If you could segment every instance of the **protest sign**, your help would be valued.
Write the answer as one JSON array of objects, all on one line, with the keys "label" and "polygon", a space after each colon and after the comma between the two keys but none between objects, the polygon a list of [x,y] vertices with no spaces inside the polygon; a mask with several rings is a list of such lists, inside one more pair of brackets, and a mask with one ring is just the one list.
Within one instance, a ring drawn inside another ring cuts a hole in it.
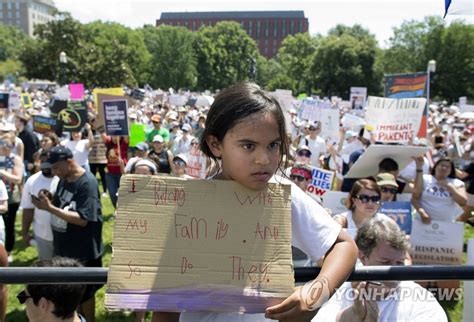
[{"label": "protest sign", "polygon": [[327,143],[332,144],[339,142],[339,131],[340,127],[339,112],[337,109],[321,109],[318,120],[321,124],[321,131],[319,135],[320,136],[325,139]]},{"label": "protest sign", "polygon": [[463,104],[459,106],[459,112],[461,113],[472,112],[470,113],[474,112],[474,105],[467,104]]},{"label": "protest sign", "polygon": [[93,90],[93,94],[95,106],[96,110],[100,111],[99,104],[98,95],[101,94],[106,95],[117,96],[121,97],[125,95],[123,88],[119,87],[115,87],[117,88],[97,88]]},{"label": "protest sign", "polygon": [[199,178],[203,179],[206,178],[208,168],[207,163],[207,157],[198,149],[191,149],[186,155],[187,159],[186,174],[190,176],[195,178]]},{"label": "protest sign", "polygon": [[22,93],[21,96],[21,105],[25,108],[31,108],[32,106],[31,98],[29,94],[27,93]]},{"label": "protest sign", "polygon": [[137,123],[131,123],[130,126],[130,141],[129,146],[132,147],[136,147],[137,143],[144,142],[146,142],[146,126],[145,124]]},{"label": "protest sign", "polygon": [[69,84],[70,98],[72,100],[83,100],[84,96],[84,85],[80,83],[78,84]]},{"label": "protest sign", "polygon": [[412,225],[412,211],[411,202],[407,201],[394,201],[390,202],[382,202],[379,212],[384,214],[393,219],[399,226],[402,231],[409,235],[411,233]]},{"label": "protest sign", "polygon": [[268,94],[273,97],[277,100],[281,107],[284,113],[286,126],[287,133],[291,133],[292,127],[293,127],[291,121],[290,110],[295,107],[297,101],[293,98],[291,90],[288,90],[278,89],[273,92]]},{"label": "protest sign", "polygon": [[54,100],[51,107],[51,117],[56,119],[62,122],[63,126],[63,131],[68,132],[74,132],[79,131],[83,128],[87,121],[87,113],[86,106],[84,101],[72,101]]},{"label": "protest sign", "polygon": [[351,108],[357,110],[362,110],[365,106],[365,104],[367,96],[367,88],[365,87],[351,87],[350,90],[350,96]]},{"label": "protest sign", "polygon": [[365,120],[362,118],[358,116],[351,114],[346,113],[348,114],[345,114],[342,120],[342,125],[345,129],[349,129],[353,130],[358,131],[365,125]]},{"label": "protest sign", "polygon": [[425,92],[427,81],[427,73],[423,72],[422,73],[406,74],[385,75],[384,85],[385,89],[385,97],[390,98],[398,98],[396,99],[405,98],[423,97],[427,94]]},{"label": "protest sign", "polygon": [[177,94],[171,94],[168,99],[170,104],[176,106],[183,106],[186,104],[187,100],[187,99],[185,96]]},{"label": "protest sign", "polygon": [[311,181],[308,186],[307,191],[312,194],[314,194],[319,197],[324,197],[325,194],[332,189],[334,178],[335,175],[333,171],[321,169],[316,167],[312,167],[312,176]]},{"label": "protest sign", "polygon": [[94,140],[90,148],[89,155],[89,163],[92,164],[106,164],[107,160],[106,156],[107,148],[100,133],[96,133],[98,134],[94,135]]},{"label": "protest sign", "polygon": [[[474,281],[464,281],[464,303],[474,303]],[[467,242],[467,258],[466,265],[474,265],[474,238],[469,238]],[[467,322],[474,320],[474,305],[464,305],[463,317],[463,321]]]},{"label": "protest sign", "polygon": [[124,100],[124,99],[128,101],[128,106],[131,106],[133,103],[133,99],[129,97],[104,94],[99,94],[97,95],[98,107],[98,111],[96,121],[96,127],[98,131],[102,131],[105,130],[105,126],[104,111],[103,102],[109,100],[109,101],[120,100]]},{"label": "protest sign", "polygon": [[9,93],[4,93],[0,92],[0,109],[6,109],[8,108],[9,100]]},{"label": "protest sign", "polygon": [[426,98],[400,99],[391,99],[369,96],[367,109],[365,115],[366,123],[374,128],[375,140],[382,142],[407,142],[415,137],[419,130],[423,113],[426,103]]},{"label": "protest sign", "polygon": [[20,94],[17,92],[10,92],[9,94],[8,109],[12,111],[17,110],[21,107],[21,101]]},{"label": "protest sign", "polygon": [[328,209],[330,210],[332,215],[342,213],[348,210],[345,205],[345,204],[348,194],[347,192],[335,191],[327,191],[321,199],[322,199],[322,203],[323,207]]},{"label": "protest sign", "polygon": [[67,85],[66,85],[56,89],[54,95],[54,99],[61,100],[65,100],[65,101],[70,99],[71,94]]},{"label": "protest sign", "polygon": [[264,312],[267,307],[280,302],[293,292],[294,282],[291,251],[291,189],[289,185],[270,184],[266,190],[257,192],[245,188],[233,181],[213,180],[186,180],[178,178],[158,176],[124,175],[121,180],[113,241],[114,251],[108,275],[105,305],[108,310],[198,311],[228,311],[253,313]]},{"label": "protest sign", "polygon": [[397,162],[399,169],[402,169],[412,162],[414,157],[423,156],[429,149],[428,147],[408,146],[384,145],[370,145],[367,149],[350,169],[345,177],[348,178],[364,178],[374,176],[378,170],[378,165],[384,158],[391,158]]},{"label": "protest sign", "polygon": [[424,224],[418,219],[413,221],[411,237],[411,254],[414,265],[462,265],[463,244],[464,228],[463,223],[458,223],[443,221],[438,221],[432,220],[430,224]]},{"label": "protest sign", "polygon": [[105,130],[107,135],[114,136],[129,136],[128,119],[128,107],[126,98],[120,100],[107,100],[103,101],[103,112],[105,124]]},{"label": "protest sign", "polygon": [[52,132],[58,134],[62,132],[62,126],[63,126],[62,122],[61,122],[54,118],[45,117],[43,116],[42,116],[37,115],[33,116],[33,128],[34,132],[43,134],[45,133]]}]

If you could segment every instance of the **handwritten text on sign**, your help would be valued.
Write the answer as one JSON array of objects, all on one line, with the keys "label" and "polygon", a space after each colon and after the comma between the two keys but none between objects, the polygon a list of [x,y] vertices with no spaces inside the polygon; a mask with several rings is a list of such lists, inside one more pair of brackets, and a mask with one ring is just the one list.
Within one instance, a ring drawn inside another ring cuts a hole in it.
[{"label": "handwritten text on sign", "polygon": [[[131,175],[122,177],[113,245],[114,253],[108,277],[109,288],[116,294],[123,290],[124,294],[149,292],[159,294],[173,290],[181,292],[202,292],[212,294],[219,291],[222,296],[237,291],[243,296],[245,290],[283,298],[291,293],[294,285],[291,255],[291,211],[290,186],[272,184],[265,191],[250,191],[233,182],[214,180],[185,180],[169,177],[151,177]],[[129,302],[128,309],[142,309],[143,307]],[[166,310],[164,306],[158,304],[151,309]],[[106,299],[106,306],[113,307],[115,302]]]},{"label": "handwritten text on sign", "polygon": [[375,97],[369,96],[367,109],[365,115],[366,123],[375,128],[375,141],[388,142],[406,142],[413,138],[418,132],[422,116],[426,103],[426,98],[398,99]]}]

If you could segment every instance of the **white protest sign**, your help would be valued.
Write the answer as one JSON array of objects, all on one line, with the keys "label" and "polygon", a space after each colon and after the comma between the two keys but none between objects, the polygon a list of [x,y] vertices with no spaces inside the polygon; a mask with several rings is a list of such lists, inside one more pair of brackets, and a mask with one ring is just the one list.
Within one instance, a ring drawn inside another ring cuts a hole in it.
[{"label": "white protest sign", "polygon": [[317,120],[321,122],[321,131],[320,136],[325,139],[327,143],[335,143],[339,141],[339,130],[340,126],[339,115],[339,111],[336,109],[321,109],[319,114],[319,118]]},{"label": "white protest sign", "polygon": [[312,167],[312,177],[311,181],[308,186],[307,191],[310,193],[315,195],[319,197],[323,197],[326,193],[332,189],[333,182],[335,174],[333,171],[326,170],[315,167]]},{"label": "white protest sign", "polygon": [[460,106],[463,105],[467,104],[467,96],[462,96],[464,97],[459,97],[459,104]]},{"label": "white protest sign", "polygon": [[424,224],[417,218],[413,223],[411,235],[411,253],[414,266],[415,265],[462,265],[464,227],[462,223],[458,223],[432,220],[430,224]]},{"label": "white protest sign", "polygon": [[172,94],[168,97],[170,105],[179,106],[183,106],[186,104],[187,100],[187,99],[185,96],[176,94]]},{"label": "white protest sign", "polygon": [[9,97],[8,106],[9,110],[16,110],[20,108],[21,104],[21,98],[19,93],[14,91],[13,91],[9,93]]},{"label": "white protest sign", "polygon": [[66,85],[56,89],[54,96],[55,99],[60,100],[66,101],[70,98],[70,94],[69,87]]},{"label": "white protest sign", "polygon": [[345,204],[348,194],[347,192],[335,191],[327,191],[322,198],[322,203],[323,207],[331,210],[331,214],[333,215],[341,213],[347,211]]},{"label": "white protest sign", "polygon": [[346,113],[348,114],[345,114],[342,120],[342,126],[347,129],[359,130],[365,125],[365,121],[362,117],[356,116],[352,114]]},{"label": "white protest sign", "polygon": [[166,176],[124,175],[121,179],[113,242],[114,251],[108,275],[105,305],[109,310],[129,310],[178,312],[183,311],[212,311],[262,313],[268,306],[275,305],[292,293],[294,288],[294,277],[291,253],[291,186],[270,183],[265,190],[259,191],[248,190],[234,181],[216,180],[187,180]]},{"label": "white protest sign", "polygon": [[399,169],[405,168],[408,164],[412,162],[414,157],[423,156],[429,149],[428,147],[408,146],[384,145],[370,145],[351,168],[345,176],[347,178],[364,178],[374,176],[378,171],[378,165],[384,158],[391,158],[397,162]]},{"label": "white protest sign", "polygon": [[287,132],[291,133],[292,128],[291,117],[289,113],[291,108],[295,108],[295,106],[298,101],[294,99],[292,95],[292,91],[290,90],[277,89],[275,92],[272,92],[268,94],[273,97],[277,100],[281,107],[284,113]]},{"label": "white protest sign", "polygon": [[351,87],[350,90],[350,96],[351,108],[357,110],[362,110],[365,106],[365,104],[367,96],[367,88],[365,87]]},{"label": "white protest sign", "polygon": [[459,106],[459,109],[460,113],[470,112],[474,112],[474,105],[464,104],[463,104]]},{"label": "white protest sign", "polygon": [[367,108],[365,114],[366,124],[374,128],[375,140],[381,142],[407,142],[415,136],[419,131],[421,120],[426,103],[426,98],[397,99],[376,97],[369,96]]}]

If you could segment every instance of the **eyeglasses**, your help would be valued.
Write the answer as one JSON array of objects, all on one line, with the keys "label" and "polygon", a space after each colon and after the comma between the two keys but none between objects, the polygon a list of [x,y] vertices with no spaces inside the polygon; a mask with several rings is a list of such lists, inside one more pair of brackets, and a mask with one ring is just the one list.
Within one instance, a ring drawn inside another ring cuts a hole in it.
[{"label": "eyeglasses", "polygon": [[302,151],[298,151],[297,154],[298,156],[303,157],[309,157],[307,158],[311,157],[311,152],[306,150],[300,150]]},{"label": "eyeglasses", "polygon": [[380,196],[375,196],[359,195],[354,197],[362,202],[361,203],[365,204],[370,202],[378,204],[380,201]]},{"label": "eyeglasses", "polygon": [[197,146],[200,144],[196,142],[194,142],[190,144],[193,146]]},{"label": "eyeglasses", "polygon": [[25,290],[21,291],[21,292],[17,294],[17,298],[20,304],[24,304],[27,300],[29,298],[33,298],[32,296],[28,295],[27,295]]},{"label": "eyeglasses", "polygon": [[308,179],[304,178],[306,177],[295,175],[290,175],[290,179],[294,181],[297,181],[302,182]]},{"label": "eyeglasses", "polygon": [[380,190],[381,188],[381,192],[386,193],[396,194],[399,191],[395,188],[393,188],[381,187]]},{"label": "eyeglasses", "polygon": [[186,166],[186,163],[184,161],[180,160],[177,160],[173,161],[173,164],[177,166]]}]

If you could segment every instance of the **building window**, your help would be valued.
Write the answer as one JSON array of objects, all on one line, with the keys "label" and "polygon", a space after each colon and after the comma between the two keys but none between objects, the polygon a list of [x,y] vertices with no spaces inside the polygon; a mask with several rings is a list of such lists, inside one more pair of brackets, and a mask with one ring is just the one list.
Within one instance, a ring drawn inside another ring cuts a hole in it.
[{"label": "building window", "polygon": [[294,22],[292,19],[290,26],[290,34],[294,35],[292,34],[296,33],[294,31]]},{"label": "building window", "polygon": [[12,12],[10,11],[7,12],[7,17],[10,19],[12,19]]},{"label": "building window", "polygon": [[252,36],[252,30],[253,32],[252,28],[249,28],[248,32],[249,36],[253,37]]},{"label": "building window", "polygon": [[3,11],[0,11],[0,19],[3,19]]},{"label": "building window", "polygon": [[19,20],[20,16],[20,12],[18,11],[16,11],[16,18],[18,18]]},{"label": "building window", "polygon": [[11,10],[12,8],[12,3],[11,2],[7,2],[7,6],[8,10]]},{"label": "building window", "polygon": [[269,35],[269,22],[267,21],[266,20],[264,24],[265,32],[265,37],[268,37]]},{"label": "building window", "polygon": [[299,32],[302,33],[303,31],[303,26],[302,21],[299,21]]},{"label": "building window", "polygon": [[274,26],[273,31],[273,37],[277,37],[278,33],[278,21],[274,21],[273,28]]},{"label": "building window", "polygon": [[282,21],[282,37],[283,39],[286,35],[286,21]]},{"label": "building window", "polygon": [[192,29],[193,31],[196,30],[196,23],[194,20],[192,23]]},{"label": "building window", "polygon": [[256,37],[259,38],[260,38],[261,24],[261,22],[259,21],[257,21],[257,29],[256,34],[257,32]]},{"label": "building window", "polygon": [[20,8],[20,3],[18,2],[15,3],[15,7],[18,11]]}]

